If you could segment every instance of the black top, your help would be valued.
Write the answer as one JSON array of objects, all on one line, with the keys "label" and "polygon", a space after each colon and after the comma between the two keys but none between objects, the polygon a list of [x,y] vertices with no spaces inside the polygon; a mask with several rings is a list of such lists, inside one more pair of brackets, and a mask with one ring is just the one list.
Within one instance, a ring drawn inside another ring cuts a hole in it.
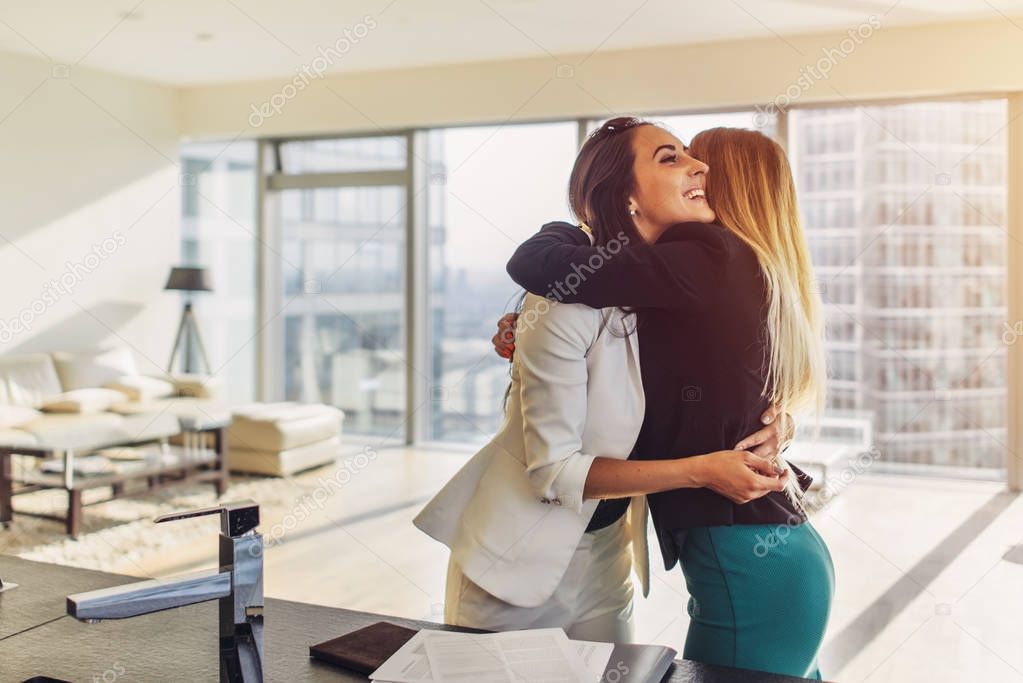
[{"label": "black top", "polygon": [[[564,303],[581,303],[594,307],[637,307],[641,371],[646,404],[643,424],[631,458],[668,459],[730,449],[743,438],[762,427],[760,418],[770,405],[762,393],[767,371],[766,288],[755,253],[731,231],[715,224],[687,223],[670,227],[655,245],[629,244],[616,252],[592,246],[586,234],[573,224],[552,222],[518,248],[506,267],[512,278],[529,291]],[[782,492],[773,492],[741,506],[707,488],[675,490],[647,496],[667,569],[679,558],[672,532],[696,527],[741,524],[799,524],[806,519]],[[807,490],[812,478],[793,466],[800,488]]]},{"label": "black top", "polygon": [[[602,529],[616,522],[626,514],[631,499],[627,497],[621,498],[604,499],[599,501],[585,531],[592,532]],[[630,453],[630,460],[632,456]]]}]

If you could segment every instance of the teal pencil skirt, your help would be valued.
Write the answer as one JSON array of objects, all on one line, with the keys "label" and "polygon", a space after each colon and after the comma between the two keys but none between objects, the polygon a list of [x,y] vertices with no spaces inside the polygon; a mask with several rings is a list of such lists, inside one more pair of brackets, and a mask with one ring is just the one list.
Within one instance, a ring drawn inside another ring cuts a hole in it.
[{"label": "teal pencil skirt", "polygon": [[690,598],[687,609],[691,619],[684,648],[684,657],[690,660],[821,680],[817,657],[828,621],[835,583],[833,562],[826,546],[810,522],[797,525],[746,525],[703,527],[676,532],[675,537]]}]

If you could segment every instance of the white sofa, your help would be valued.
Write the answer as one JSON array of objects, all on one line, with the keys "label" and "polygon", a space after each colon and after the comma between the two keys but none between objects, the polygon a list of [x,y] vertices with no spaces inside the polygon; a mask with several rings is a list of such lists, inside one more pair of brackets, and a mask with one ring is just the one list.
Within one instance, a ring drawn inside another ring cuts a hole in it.
[{"label": "white sofa", "polygon": [[343,412],[333,406],[289,403],[257,403],[230,409],[219,401],[220,383],[197,375],[146,377],[139,375],[130,348],[116,348],[102,351],[78,353],[40,353],[0,357],[0,449],[25,448],[55,448],[83,451],[131,441],[139,442],[167,438],[173,443],[181,441],[178,417],[193,416],[215,420],[233,418],[228,434],[228,465],[234,471],[282,476],[334,461],[339,453]]},{"label": "white sofa", "polygon": [[[196,377],[147,377],[139,374],[129,348],[83,353],[40,353],[0,357],[0,524],[7,526],[13,519],[14,482],[28,475],[32,480],[21,492],[44,488],[62,488],[67,491],[68,505],[65,520],[67,533],[76,538],[83,525],[83,492],[90,488],[110,486],[112,498],[121,495],[131,474],[103,472],[97,477],[81,479],[72,475],[77,472],[76,457],[112,446],[173,438],[181,433],[185,421],[180,419],[183,409],[192,412],[188,425],[207,422],[195,417],[213,410],[213,383],[196,382]],[[218,457],[194,468],[183,466],[172,468],[170,481],[163,482],[164,471],[151,467],[145,474],[149,489],[178,481],[201,481],[213,483],[219,496],[226,490],[228,475],[222,447],[226,439],[223,428],[211,434]],[[13,464],[17,458],[28,469],[42,468],[38,459],[63,455],[60,482],[46,481],[25,470],[15,476]],[[161,410],[156,401],[164,402]]]},{"label": "white sofa", "polygon": [[[212,391],[202,399],[192,396],[184,396],[174,379],[144,378],[138,373],[129,349],[115,349],[92,353],[70,354],[39,353],[0,357],[0,447],[54,447],[76,449],[94,448],[109,443],[152,440],[178,433],[180,424],[173,413],[139,408],[154,394],[165,394],[161,399],[179,402],[182,406],[212,397]],[[183,377],[180,385],[195,392],[194,377]]]}]

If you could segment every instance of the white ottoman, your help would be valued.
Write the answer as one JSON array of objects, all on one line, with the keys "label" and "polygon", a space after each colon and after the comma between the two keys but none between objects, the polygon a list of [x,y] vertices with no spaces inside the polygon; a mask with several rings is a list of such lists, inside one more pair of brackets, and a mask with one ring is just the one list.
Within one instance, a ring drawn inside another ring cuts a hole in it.
[{"label": "white ottoman", "polygon": [[252,404],[235,408],[232,412],[233,421],[228,431],[228,460],[231,471],[283,476],[332,462],[339,456],[340,439],[344,413],[335,407],[325,405],[284,402]]}]

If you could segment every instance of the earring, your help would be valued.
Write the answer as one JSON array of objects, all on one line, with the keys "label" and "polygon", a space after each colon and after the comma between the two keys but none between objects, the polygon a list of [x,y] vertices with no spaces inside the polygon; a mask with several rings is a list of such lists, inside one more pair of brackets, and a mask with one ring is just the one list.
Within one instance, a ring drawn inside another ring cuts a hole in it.
[{"label": "earring", "polygon": [[629,215],[634,217],[634,216],[638,215],[638,211],[634,208],[629,207]]}]

